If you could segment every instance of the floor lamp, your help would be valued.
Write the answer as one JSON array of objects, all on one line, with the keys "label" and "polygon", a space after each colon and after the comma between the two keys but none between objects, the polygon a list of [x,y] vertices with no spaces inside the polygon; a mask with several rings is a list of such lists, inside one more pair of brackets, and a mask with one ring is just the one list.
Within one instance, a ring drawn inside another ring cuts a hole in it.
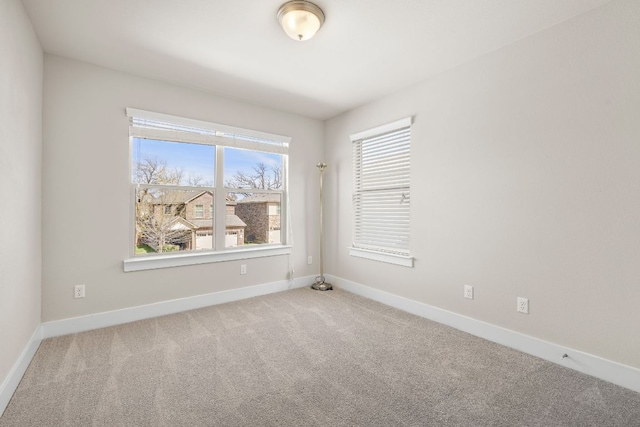
[{"label": "floor lamp", "polygon": [[316,277],[315,282],[311,287],[316,290],[325,291],[332,289],[332,285],[326,282],[323,272],[323,176],[324,172],[327,167],[327,163],[318,163],[316,166],[318,167],[320,174],[320,210],[319,235],[320,249],[319,258],[320,274]]}]

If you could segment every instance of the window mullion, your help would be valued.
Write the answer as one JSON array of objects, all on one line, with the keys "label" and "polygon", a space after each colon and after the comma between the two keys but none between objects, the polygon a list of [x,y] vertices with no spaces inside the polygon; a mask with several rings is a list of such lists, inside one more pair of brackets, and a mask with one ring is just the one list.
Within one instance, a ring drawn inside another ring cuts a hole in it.
[{"label": "window mullion", "polygon": [[225,249],[226,219],[226,193],[224,183],[224,146],[217,145],[216,150],[215,187],[214,196],[214,211],[215,211],[213,228],[214,230],[214,248],[219,251]]}]

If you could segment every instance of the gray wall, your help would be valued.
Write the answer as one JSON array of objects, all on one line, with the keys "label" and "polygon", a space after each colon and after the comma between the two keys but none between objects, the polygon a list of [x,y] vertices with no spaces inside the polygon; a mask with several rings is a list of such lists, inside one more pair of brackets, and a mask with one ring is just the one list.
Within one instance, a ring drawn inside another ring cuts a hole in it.
[{"label": "gray wall", "polygon": [[[640,287],[640,1],[622,0],[613,2],[402,91],[329,120],[326,127],[328,249],[327,271],[334,275],[536,337],[640,368],[640,342],[638,338]],[[350,134],[408,116],[416,117],[412,132],[412,251],[417,265],[411,269],[348,256],[352,232],[352,183]],[[531,299],[529,316],[515,311],[517,295]],[[463,299],[463,285],[475,286],[475,301]]]},{"label": "gray wall", "polygon": [[[287,279],[289,264],[287,256],[124,273],[123,262],[129,255],[131,240],[128,121],[124,108],[131,107],[263,131],[292,137],[290,152],[290,186],[294,239],[293,267],[298,276],[314,274],[313,267],[306,264],[307,253],[314,256],[317,244],[314,232],[309,232],[317,218],[318,202],[305,191],[318,178],[314,166],[321,158],[324,136],[324,122],[256,106],[51,55],[45,55],[43,173],[43,250],[42,321],[49,321]],[[73,285],[86,283],[86,299],[72,299]],[[248,273],[240,277],[240,263],[248,266]]]},{"label": "gray wall", "polygon": [[41,178],[43,53],[30,22],[19,0],[1,0],[0,5],[0,49],[2,60],[0,67],[0,198],[2,206],[0,212],[0,306],[0,385],[2,383],[40,323],[41,241]]}]

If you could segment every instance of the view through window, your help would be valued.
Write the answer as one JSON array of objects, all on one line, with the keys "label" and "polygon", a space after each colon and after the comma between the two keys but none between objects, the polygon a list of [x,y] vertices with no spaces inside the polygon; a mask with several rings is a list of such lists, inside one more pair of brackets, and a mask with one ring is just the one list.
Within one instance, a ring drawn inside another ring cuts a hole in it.
[{"label": "view through window", "polygon": [[254,138],[239,142],[236,134],[227,144],[236,146],[225,146],[219,132],[164,124],[144,122],[136,128],[134,120],[131,127],[132,157],[131,179],[135,195],[135,231],[133,251],[135,255],[232,249],[238,249],[260,245],[285,243],[282,214],[285,200],[285,183],[286,153],[269,151],[284,151],[280,146]]}]

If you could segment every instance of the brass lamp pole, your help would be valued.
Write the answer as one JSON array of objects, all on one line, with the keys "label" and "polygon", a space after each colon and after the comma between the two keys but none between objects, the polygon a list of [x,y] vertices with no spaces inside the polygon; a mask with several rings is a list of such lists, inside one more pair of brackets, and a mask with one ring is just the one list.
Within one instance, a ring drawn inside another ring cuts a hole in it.
[{"label": "brass lamp pole", "polygon": [[322,162],[315,165],[318,167],[320,174],[320,224],[319,231],[320,251],[319,256],[320,274],[316,276],[315,283],[311,287],[316,290],[325,291],[332,289],[332,285],[326,282],[323,272],[323,176],[324,172],[327,167],[327,164]]}]

